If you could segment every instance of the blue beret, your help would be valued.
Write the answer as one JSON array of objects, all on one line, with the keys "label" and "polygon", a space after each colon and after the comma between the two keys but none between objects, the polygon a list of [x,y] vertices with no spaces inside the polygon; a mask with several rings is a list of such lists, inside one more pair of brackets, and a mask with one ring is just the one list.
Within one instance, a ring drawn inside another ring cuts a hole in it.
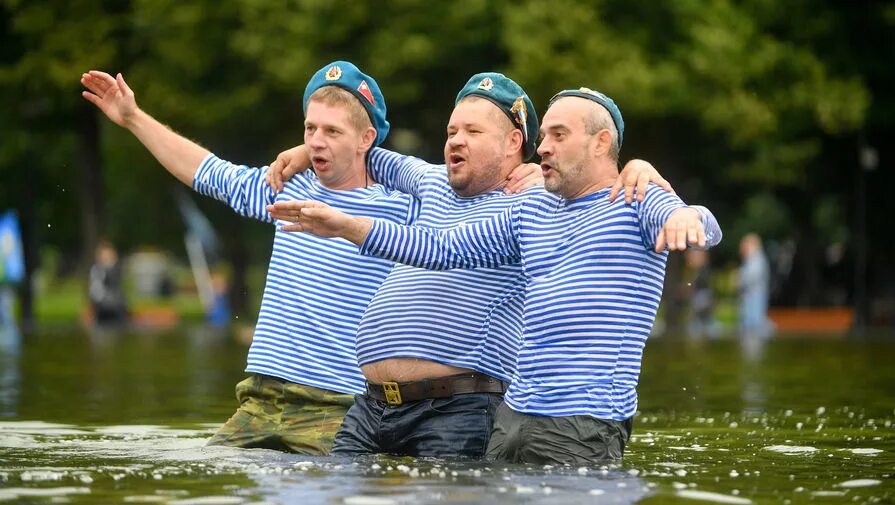
[{"label": "blue beret", "polygon": [[303,104],[303,111],[307,113],[308,102],[312,94],[322,87],[332,85],[340,87],[352,93],[365,108],[377,133],[374,145],[378,146],[384,141],[388,134],[390,125],[386,118],[386,105],[385,100],[378,85],[374,79],[360,71],[354,64],[344,61],[335,61],[323,67],[315,73],[308,83],[304,93]]},{"label": "blue beret", "polygon": [[513,125],[522,131],[524,141],[523,150],[524,160],[528,160],[535,153],[539,129],[539,123],[538,116],[530,99],[523,89],[515,82],[502,74],[493,72],[487,72],[473,75],[458,94],[454,105],[469,95],[480,96],[492,102],[507,115]]},{"label": "blue beret", "polygon": [[624,122],[620,110],[612,99],[600,92],[584,87],[583,88],[562,91],[558,93],[550,100],[549,105],[551,105],[557,100],[564,97],[578,97],[594,101],[603,107],[609,112],[618,132],[618,144],[620,149],[623,140],[624,126]]}]

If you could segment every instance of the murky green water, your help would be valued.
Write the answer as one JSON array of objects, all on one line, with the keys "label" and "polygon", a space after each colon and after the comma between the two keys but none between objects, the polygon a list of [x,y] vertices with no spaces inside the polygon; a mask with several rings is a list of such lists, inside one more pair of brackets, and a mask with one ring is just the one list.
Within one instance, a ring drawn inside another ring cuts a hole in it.
[{"label": "murky green water", "polygon": [[640,414],[623,465],[611,468],[508,467],[503,465],[378,457],[354,461],[331,458],[308,458],[269,451],[203,447],[205,438],[236,409],[232,386],[241,378],[246,348],[226,336],[199,330],[169,334],[87,335],[63,329],[26,339],[19,350],[0,350],[0,503],[174,503],[181,504],[272,503],[398,504],[411,503],[700,503],[895,503],[895,338],[863,341],[800,339],[777,339],[756,356],[745,359],[735,341],[691,342],[658,339],[649,341],[642,374]]}]

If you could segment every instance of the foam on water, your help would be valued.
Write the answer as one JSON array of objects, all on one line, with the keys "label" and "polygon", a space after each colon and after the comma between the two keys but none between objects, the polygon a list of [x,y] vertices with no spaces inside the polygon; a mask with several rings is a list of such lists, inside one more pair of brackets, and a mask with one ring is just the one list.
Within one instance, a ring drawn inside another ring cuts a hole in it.
[{"label": "foam on water", "polygon": [[817,448],[809,446],[799,446],[779,445],[765,446],[763,449],[789,455],[807,454],[811,454],[819,451]]},{"label": "foam on water", "polygon": [[854,454],[859,455],[868,455],[873,456],[878,454],[884,452],[884,451],[880,449],[868,448],[854,448],[852,449],[846,449]]},{"label": "foam on water", "polygon": [[872,479],[856,479],[847,481],[838,484],[839,487],[848,488],[866,487],[879,485],[881,482],[880,480]]},{"label": "foam on water", "polygon": [[89,494],[91,490],[85,487],[67,487],[45,488],[24,488],[18,487],[16,488],[4,488],[0,489],[0,501],[15,500],[19,498],[34,497],[59,497],[74,494]]},{"label": "foam on water", "polygon": [[680,490],[676,493],[678,497],[689,499],[703,501],[709,501],[719,503],[743,505],[747,505],[752,503],[752,501],[748,499],[740,497],[705,491],[686,489],[688,490]]}]

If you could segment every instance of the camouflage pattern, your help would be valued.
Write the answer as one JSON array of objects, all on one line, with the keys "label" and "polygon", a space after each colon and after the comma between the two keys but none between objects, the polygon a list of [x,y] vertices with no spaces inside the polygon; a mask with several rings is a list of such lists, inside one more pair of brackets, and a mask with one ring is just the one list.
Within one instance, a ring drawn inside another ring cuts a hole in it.
[{"label": "camouflage pattern", "polygon": [[240,404],[239,409],[209,441],[207,445],[219,445],[244,448],[264,448],[309,455],[327,455],[332,447],[333,439],[354,399],[353,395],[340,393],[284,381],[256,374],[236,384],[236,396]]}]

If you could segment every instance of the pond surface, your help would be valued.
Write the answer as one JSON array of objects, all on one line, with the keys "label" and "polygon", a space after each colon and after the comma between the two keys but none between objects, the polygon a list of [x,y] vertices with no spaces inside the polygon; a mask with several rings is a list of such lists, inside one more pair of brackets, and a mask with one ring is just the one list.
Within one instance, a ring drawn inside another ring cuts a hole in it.
[{"label": "pond surface", "polygon": [[203,447],[206,438],[236,410],[233,387],[242,377],[246,348],[227,335],[199,329],[162,334],[86,334],[68,329],[26,337],[19,347],[0,348],[0,503],[170,503],[174,504],[315,503],[339,504],[482,503],[895,503],[895,338],[859,340],[840,339],[778,338],[744,356],[735,340],[695,342],[668,338],[649,340],[639,390],[640,408],[623,464],[614,467],[558,468],[383,457],[358,459],[312,458],[269,451]]}]

